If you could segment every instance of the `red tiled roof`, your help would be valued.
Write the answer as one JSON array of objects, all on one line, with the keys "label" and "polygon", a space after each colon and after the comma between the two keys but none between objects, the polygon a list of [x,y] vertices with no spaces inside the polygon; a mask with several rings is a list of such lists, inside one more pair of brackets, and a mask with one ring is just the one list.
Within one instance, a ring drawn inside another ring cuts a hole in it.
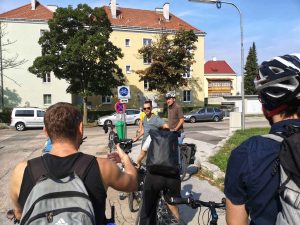
[{"label": "red tiled roof", "polygon": [[104,8],[112,25],[117,26],[140,27],[156,29],[160,29],[163,28],[173,30],[177,30],[181,28],[188,30],[193,30],[197,32],[202,32],[179,18],[170,13],[170,18],[168,22],[163,19],[163,14],[159,13],[154,10],[144,10],[138,9],[122,8],[118,7],[117,12],[117,19],[112,18],[111,11],[109,6],[105,6]]},{"label": "red tiled roof", "polygon": [[4,13],[0,14],[0,18],[11,19],[19,19],[38,20],[48,20],[52,18],[53,16],[53,12],[43,5],[38,2],[36,2],[36,9],[34,10],[31,9],[31,3],[15,9],[9,11]]},{"label": "red tiled roof", "polygon": [[[170,13],[170,20],[166,22],[163,18],[163,14],[159,13],[154,10],[144,10],[138,9],[122,8],[118,7],[117,12],[117,18],[115,19],[112,18],[110,8],[109,6],[105,6],[104,8],[112,25],[117,26],[140,27],[144,28],[159,29],[163,28],[173,30],[177,30],[181,28],[188,30],[193,30],[197,32],[203,32],[190,25],[184,21]],[[0,18],[11,19],[15,19],[48,20],[53,17],[53,12],[38,2],[36,4],[36,9],[34,10],[31,9],[31,4],[28,4],[1,14],[0,13]]]},{"label": "red tiled roof", "polygon": [[210,60],[212,61],[207,61],[204,66],[204,74],[236,74],[234,70],[226,63],[227,62],[223,60],[221,61],[216,61]]}]

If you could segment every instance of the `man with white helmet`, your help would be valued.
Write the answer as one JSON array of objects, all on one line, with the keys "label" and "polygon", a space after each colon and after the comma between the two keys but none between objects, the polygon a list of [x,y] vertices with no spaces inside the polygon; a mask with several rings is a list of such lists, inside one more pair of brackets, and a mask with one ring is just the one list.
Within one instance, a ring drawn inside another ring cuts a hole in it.
[{"label": "man with white helmet", "polygon": [[[228,161],[227,169],[225,179],[226,211],[226,216],[227,224],[232,225],[245,225],[249,223],[250,218],[250,225],[275,225],[277,216],[281,214],[282,207],[278,193],[280,185],[279,164],[278,160],[281,143],[271,138],[260,136],[253,136],[233,150]],[[274,58],[261,64],[259,68],[258,74],[254,81],[261,102],[264,115],[271,125],[270,134],[286,134],[288,127],[300,127],[300,115],[298,111],[300,104],[300,54],[291,54]]]},{"label": "man with white helmet", "polygon": [[166,102],[168,106],[168,124],[171,131],[177,131],[179,134],[180,135],[178,140],[180,145],[181,144],[182,144],[184,137],[184,129],[183,131],[184,117],[183,112],[181,106],[176,103],[176,95],[175,91],[169,91],[171,92],[167,92],[165,96]]}]

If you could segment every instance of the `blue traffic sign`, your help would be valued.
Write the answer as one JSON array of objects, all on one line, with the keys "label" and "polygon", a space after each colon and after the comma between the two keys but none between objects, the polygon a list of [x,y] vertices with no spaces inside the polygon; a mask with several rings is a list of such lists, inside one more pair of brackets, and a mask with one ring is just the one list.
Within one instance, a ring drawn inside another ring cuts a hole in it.
[{"label": "blue traffic sign", "polygon": [[124,97],[127,96],[129,91],[127,87],[121,87],[119,90],[119,94]]}]

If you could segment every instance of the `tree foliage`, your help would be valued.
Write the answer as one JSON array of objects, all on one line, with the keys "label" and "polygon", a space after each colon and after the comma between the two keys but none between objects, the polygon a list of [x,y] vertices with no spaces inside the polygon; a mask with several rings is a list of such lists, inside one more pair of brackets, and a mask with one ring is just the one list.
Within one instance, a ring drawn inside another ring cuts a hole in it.
[{"label": "tree foliage", "polygon": [[172,38],[170,34],[166,33],[162,33],[153,44],[144,47],[138,50],[141,57],[151,58],[151,62],[149,66],[145,69],[136,71],[140,77],[140,81],[148,81],[150,85],[149,88],[150,91],[155,90],[160,91],[158,92],[163,93],[170,90],[174,90],[180,87],[188,85],[188,79],[183,78],[183,74],[189,72],[191,66],[194,62],[194,50],[196,49],[195,42],[197,41],[197,37],[192,30],[189,31],[181,29],[176,32]]},{"label": "tree foliage", "polygon": [[251,48],[250,46],[249,52],[247,57],[247,61],[245,67],[245,68],[244,87],[246,96],[247,95],[253,95],[257,94],[256,90],[255,89],[254,82],[253,82],[255,77],[256,77],[258,70],[257,55],[256,50],[256,46],[254,42]]},{"label": "tree foliage", "polygon": [[108,18],[103,8],[97,8],[93,9],[85,4],[80,4],[74,9],[70,6],[67,8],[58,8],[54,14],[53,19],[49,20],[48,24],[50,30],[45,32],[38,42],[42,48],[42,56],[36,58],[33,64],[29,69],[30,72],[37,75],[37,77],[44,77],[51,72],[59,79],[65,79],[69,84],[66,92],[79,95],[83,97],[84,107],[84,122],[86,122],[86,108],[87,96],[96,95],[112,95],[112,89],[124,83],[124,76],[119,66],[115,63],[117,59],[123,57],[121,49],[116,47],[109,40],[112,29]]}]

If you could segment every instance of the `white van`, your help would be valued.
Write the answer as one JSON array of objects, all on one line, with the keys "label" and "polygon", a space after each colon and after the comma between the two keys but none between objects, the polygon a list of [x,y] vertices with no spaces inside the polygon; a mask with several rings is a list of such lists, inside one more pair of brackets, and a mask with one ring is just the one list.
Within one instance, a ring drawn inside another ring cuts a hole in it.
[{"label": "white van", "polygon": [[25,130],[28,126],[28,128],[31,127],[31,128],[36,127],[44,127],[44,116],[45,112],[43,109],[37,108],[31,107],[33,108],[14,108],[11,115],[11,122],[10,126],[12,126],[16,128],[16,130],[21,131]]}]

